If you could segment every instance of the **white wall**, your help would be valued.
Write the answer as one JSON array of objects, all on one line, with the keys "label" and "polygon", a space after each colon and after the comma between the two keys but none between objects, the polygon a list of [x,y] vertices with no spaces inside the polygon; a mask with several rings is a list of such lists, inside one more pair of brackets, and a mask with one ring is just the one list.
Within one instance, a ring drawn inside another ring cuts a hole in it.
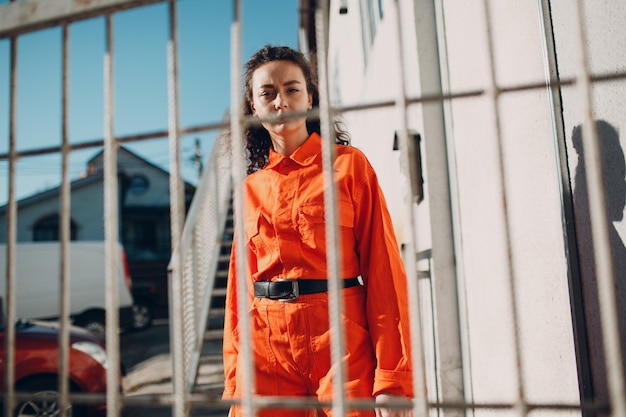
[{"label": "white wall", "polygon": [[[78,226],[77,233],[78,240],[104,240],[103,212],[103,192],[102,183],[98,182],[72,191],[71,202],[71,219]],[[60,205],[58,196],[45,201],[28,206],[18,211],[17,242],[27,242],[33,240],[33,229],[35,224],[44,217],[54,214],[58,214]]]},{"label": "white wall", "polygon": [[[543,90],[502,94],[497,102],[488,94],[477,99],[455,100],[452,104],[453,137],[456,146],[461,230],[463,242],[462,264],[467,305],[467,342],[472,370],[471,387],[475,401],[515,400],[516,394],[514,332],[509,280],[514,278],[519,327],[525,394],[530,401],[558,401],[575,402],[578,397],[576,370],[564,248],[561,225],[559,181],[551,129],[548,97]],[[537,4],[511,1],[491,2],[491,36],[493,47],[495,82],[501,87],[544,80],[543,60]],[[450,0],[444,3],[444,11],[451,91],[482,89],[490,91],[492,84],[487,24],[482,3]]]},{"label": "white wall", "polygon": [[[502,94],[496,103],[489,93],[475,98],[461,98],[446,102],[449,147],[456,160],[454,182],[459,192],[453,196],[456,212],[459,273],[465,359],[466,398],[478,402],[515,401],[517,393],[512,305],[509,290],[512,277],[516,295],[524,390],[527,401],[576,403],[579,397],[568,288],[567,269],[561,221],[560,184],[548,97],[543,88],[530,91]],[[383,1],[385,14],[366,67],[362,63],[358,0],[348,1],[348,15],[338,16],[338,7],[331,5],[331,66],[331,74],[338,74],[343,105],[396,98],[398,52],[393,19],[393,1]],[[449,77],[443,81],[452,92],[491,91],[490,58],[487,25],[482,1],[447,0],[439,2],[446,34],[439,39]],[[508,0],[491,2],[491,24],[496,81],[500,87],[544,81],[544,61],[537,3]],[[393,213],[400,239],[409,227],[403,223],[402,208],[406,187],[401,180],[396,154],[391,151],[393,132],[399,127],[398,112],[391,109],[346,114],[354,145],[365,151],[377,170]],[[412,1],[402,1],[409,95],[419,95],[419,74],[413,30]],[[427,201],[417,208],[418,251],[430,247]],[[421,131],[421,114],[418,106],[410,110],[409,127]],[[428,193],[428,173],[424,173]],[[477,410],[476,415],[488,414]]]},{"label": "white wall", "polygon": [[[615,291],[618,303],[622,348],[622,358],[626,357],[626,284],[622,278],[626,272],[626,250],[623,245],[626,234],[626,224],[623,220],[624,201],[626,194],[624,183],[623,156],[626,140],[623,133],[626,129],[626,85],[623,80],[594,83],[592,93],[593,100],[591,113],[594,120],[603,122],[598,135],[601,148],[612,143],[616,146],[607,149],[608,158],[601,158],[608,168],[605,188],[609,196],[609,223],[616,276]],[[603,368],[596,362],[602,359],[602,346],[599,342],[602,338],[596,293],[597,287],[593,265],[593,254],[588,220],[583,220],[587,211],[582,186],[578,180],[579,152],[572,144],[574,128],[585,122],[586,104],[584,92],[576,85],[563,88],[564,124],[574,192],[574,207],[577,214],[578,237],[580,254],[587,330],[589,339],[595,341],[589,345],[591,357],[595,391],[601,400],[607,398]],[[626,69],[626,34],[623,23],[626,18],[626,3],[619,1],[597,2],[587,1],[584,13],[584,28],[589,68],[594,76],[622,72]],[[555,43],[559,54],[559,70],[563,77],[573,79],[580,73],[583,63],[580,52],[578,26],[571,24],[577,20],[572,8],[568,3],[554,2]]]}]

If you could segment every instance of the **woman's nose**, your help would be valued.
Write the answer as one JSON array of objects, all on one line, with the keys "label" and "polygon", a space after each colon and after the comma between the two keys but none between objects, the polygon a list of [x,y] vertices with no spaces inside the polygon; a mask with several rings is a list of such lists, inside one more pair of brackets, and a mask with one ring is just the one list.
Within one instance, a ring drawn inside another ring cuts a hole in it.
[{"label": "woman's nose", "polygon": [[287,104],[286,100],[283,99],[281,93],[277,94],[275,99],[274,102],[275,108],[278,109],[283,108],[287,106]]}]

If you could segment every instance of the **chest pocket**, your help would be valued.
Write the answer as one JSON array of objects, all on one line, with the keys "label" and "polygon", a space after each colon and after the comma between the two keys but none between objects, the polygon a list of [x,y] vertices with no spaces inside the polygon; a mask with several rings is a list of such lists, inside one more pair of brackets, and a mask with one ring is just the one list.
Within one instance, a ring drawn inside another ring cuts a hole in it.
[{"label": "chest pocket", "polygon": [[260,270],[271,263],[272,257],[277,255],[272,253],[271,249],[274,236],[267,235],[274,230],[267,219],[263,215],[260,211],[256,211],[245,218],[245,235],[248,248],[255,254],[257,262],[257,266]]},{"label": "chest pocket", "polygon": [[[300,207],[298,211],[297,225],[303,245],[314,250],[322,250],[326,247],[325,214],[325,208],[323,204],[308,204]],[[339,232],[341,240],[345,247],[346,241],[354,241],[354,210],[351,203],[340,201],[338,204],[338,220]]]}]

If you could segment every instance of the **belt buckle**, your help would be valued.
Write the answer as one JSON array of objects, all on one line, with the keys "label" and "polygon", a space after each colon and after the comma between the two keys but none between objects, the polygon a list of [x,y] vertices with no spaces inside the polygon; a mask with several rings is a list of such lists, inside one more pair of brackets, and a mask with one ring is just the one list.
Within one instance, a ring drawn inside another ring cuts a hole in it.
[{"label": "belt buckle", "polygon": [[288,295],[283,297],[277,297],[276,300],[283,302],[293,302],[298,300],[300,295],[298,281],[294,279],[290,279],[280,278],[275,281],[278,282],[290,282],[292,287],[291,294]]}]

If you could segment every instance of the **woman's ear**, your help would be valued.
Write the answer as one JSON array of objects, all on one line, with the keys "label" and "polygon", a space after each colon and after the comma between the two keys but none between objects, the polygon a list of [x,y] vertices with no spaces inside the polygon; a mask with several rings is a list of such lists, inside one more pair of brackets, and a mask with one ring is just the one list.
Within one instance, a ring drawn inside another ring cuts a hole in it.
[{"label": "woman's ear", "polygon": [[251,100],[247,102],[249,103],[248,104],[250,108],[252,116],[256,116],[256,111],[254,105],[254,104]]},{"label": "woman's ear", "polygon": [[311,93],[309,93],[308,96],[308,108],[309,110],[312,109],[312,101],[313,97]]}]

